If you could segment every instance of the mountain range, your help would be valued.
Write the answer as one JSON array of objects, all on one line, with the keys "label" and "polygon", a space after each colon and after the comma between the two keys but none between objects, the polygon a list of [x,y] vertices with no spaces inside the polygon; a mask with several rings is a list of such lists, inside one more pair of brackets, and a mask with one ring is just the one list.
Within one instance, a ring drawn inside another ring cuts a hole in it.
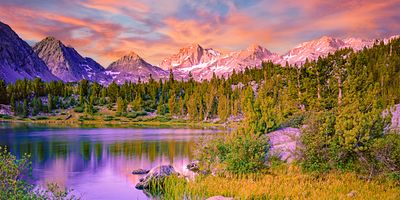
[{"label": "mountain range", "polygon": [[190,72],[197,81],[208,80],[214,75],[227,77],[235,71],[241,71],[248,67],[260,67],[262,62],[269,61],[283,66],[287,64],[300,66],[307,60],[314,60],[344,48],[352,48],[357,51],[371,46],[377,41],[387,42],[397,36],[376,40],[371,40],[356,38],[339,39],[327,36],[300,44],[283,55],[276,54],[259,45],[254,44],[243,50],[228,52],[223,52],[210,48],[205,48],[196,43],[180,49],[177,53],[166,58],[157,66],[148,63],[135,52],[130,52],[105,68],[92,59],[81,55],[72,47],[64,45],[61,41],[53,37],[47,37],[31,47],[24,41],[7,25],[0,21],[0,79],[10,82],[25,78],[32,79],[39,77],[44,81],[61,80],[68,82],[75,82],[85,79],[106,85],[114,81],[121,84],[127,81],[136,82],[140,80],[146,81],[151,77],[155,79],[166,79],[171,70],[177,79],[187,79]]}]

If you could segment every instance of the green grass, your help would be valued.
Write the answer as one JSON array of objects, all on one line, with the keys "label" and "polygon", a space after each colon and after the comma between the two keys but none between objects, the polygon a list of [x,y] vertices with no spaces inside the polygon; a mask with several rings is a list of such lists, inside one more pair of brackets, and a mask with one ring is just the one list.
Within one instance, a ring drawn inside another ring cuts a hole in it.
[{"label": "green grass", "polygon": [[168,199],[182,199],[185,197],[188,199],[204,199],[212,196],[216,196],[220,195],[237,199],[350,199],[350,193],[355,193],[351,199],[400,199],[400,190],[399,183],[385,179],[381,179],[368,181],[361,179],[354,173],[331,172],[327,174],[317,176],[312,174],[302,172],[298,166],[284,166],[267,171],[268,173],[226,177],[217,177],[213,176],[197,177],[195,181],[187,182],[183,179],[171,178],[166,181],[163,198]]}]

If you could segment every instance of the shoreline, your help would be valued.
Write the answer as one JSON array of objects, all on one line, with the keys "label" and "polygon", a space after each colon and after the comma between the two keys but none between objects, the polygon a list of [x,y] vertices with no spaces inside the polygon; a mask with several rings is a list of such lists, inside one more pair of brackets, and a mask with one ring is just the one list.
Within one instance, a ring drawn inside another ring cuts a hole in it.
[{"label": "shoreline", "polygon": [[200,129],[227,129],[231,127],[231,125],[227,125],[218,123],[202,122],[197,122],[185,121],[187,122],[179,121],[165,121],[167,122],[159,121],[112,121],[90,120],[81,121],[75,120],[57,120],[53,119],[41,120],[36,120],[29,118],[23,119],[25,120],[19,119],[0,119],[0,123],[21,123],[42,125],[62,127],[79,128],[83,127],[83,128],[87,127],[100,128],[129,128],[152,127],[170,127],[168,128],[175,127],[186,127]]}]

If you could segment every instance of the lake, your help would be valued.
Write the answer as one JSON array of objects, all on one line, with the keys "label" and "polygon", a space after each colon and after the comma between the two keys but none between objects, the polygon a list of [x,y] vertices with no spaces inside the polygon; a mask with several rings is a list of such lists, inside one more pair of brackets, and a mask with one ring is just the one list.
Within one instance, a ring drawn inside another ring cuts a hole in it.
[{"label": "lake", "polygon": [[85,199],[149,199],[142,191],[135,189],[136,184],[142,176],[131,174],[132,170],[139,168],[148,169],[163,164],[172,164],[178,171],[187,171],[186,166],[192,158],[192,151],[196,140],[200,135],[213,134],[221,131],[213,130],[174,128],[51,128],[43,125],[21,124],[0,123],[0,146],[7,146],[12,153],[18,157],[26,153],[31,154],[32,168],[32,174],[29,182],[41,185],[51,182],[73,189],[75,194]]}]

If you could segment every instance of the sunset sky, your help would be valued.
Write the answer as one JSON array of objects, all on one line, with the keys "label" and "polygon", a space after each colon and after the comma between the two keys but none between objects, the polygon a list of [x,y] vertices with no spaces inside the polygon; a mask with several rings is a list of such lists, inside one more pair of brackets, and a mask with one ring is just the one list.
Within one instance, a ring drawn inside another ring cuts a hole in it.
[{"label": "sunset sky", "polygon": [[251,44],[256,43],[278,53],[283,53],[299,43],[326,35],[342,38],[347,37],[380,38],[400,34],[400,0],[361,0],[357,1],[349,0],[328,1],[324,0],[264,0],[232,0],[126,0],[122,1],[106,0],[0,0],[0,21],[10,25],[21,37],[32,45],[47,36],[53,36],[76,48],[82,55],[92,57],[106,67],[113,61],[130,51],[134,51],[140,55],[146,60],[155,65],[159,64],[163,58],[177,52],[180,48],[192,43],[198,43],[204,47],[210,47],[223,50],[236,50],[243,49]]}]

